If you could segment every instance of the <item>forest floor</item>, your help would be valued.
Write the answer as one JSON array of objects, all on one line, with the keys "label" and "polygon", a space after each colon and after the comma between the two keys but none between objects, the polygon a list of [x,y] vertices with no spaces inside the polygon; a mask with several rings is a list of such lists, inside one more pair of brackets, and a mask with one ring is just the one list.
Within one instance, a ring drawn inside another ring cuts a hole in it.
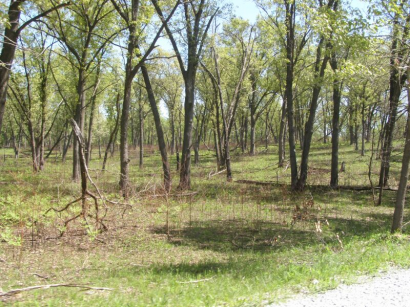
[{"label": "forest floor", "polygon": [[[293,193],[288,186],[290,169],[277,167],[277,147],[261,148],[258,156],[232,154],[234,183],[226,183],[224,173],[212,176],[216,169],[216,162],[212,152],[202,151],[199,165],[192,167],[192,191],[180,193],[176,190],[179,175],[173,171],[173,189],[169,196],[163,194],[160,156],[154,148],[147,148],[144,167],[140,170],[136,151],[131,153],[132,159],[130,168],[133,194],[127,201],[121,199],[118,190],[118,157],[110,158],[107,171],[100,171],[102,160],[92,159],[90,166],[90,175],[108,202],[100,203],[100,215],[108,231],[98,232],[91,218],[74,220],[64,227],[64,222],[80,213],[82,205],[74,204],[62,212],[46,211],[52,207],[58,210],[81,195],[79,183],[71,182],[71,159],[63,164],[58,156],[50,156],[42,173],[32,174],[29,156],[15,160],[8,156],[13,153],[5,148],[0,166],[0,303],[23,306],[257,306],[278,302],[297,293],[309,293],[334,288],[341,283],[354,282],[357,277],[393,267],[410,268],[410,238],[407,227],[402,235],[389,235],[395,197],[395,191],[384,191],[382,206],[373,205],[378,191],[346,189],[333,190],[327,187],[330,177],[330,144],[316,144],[312,150],[308,187],[303,193]],[[346,162],[346,171],[340,174],[340,185],[352,187],[371,186],[368,177],[370,152],[363,157],[350,146],[343,145],[338,159]],[[393,156],[391,183],[393,188],[398,177],[401,155],[398,149]],[[52,287],[4,295],[9,290],[53,284]],[[372,160],[372,182],[377,182],[380,160]],[[89,213],[94,214],[94,204],[89,200]],[[268,182],[272,184],[257,185],[248,181]],[[410,215],[406,208],[405,217]]]}]

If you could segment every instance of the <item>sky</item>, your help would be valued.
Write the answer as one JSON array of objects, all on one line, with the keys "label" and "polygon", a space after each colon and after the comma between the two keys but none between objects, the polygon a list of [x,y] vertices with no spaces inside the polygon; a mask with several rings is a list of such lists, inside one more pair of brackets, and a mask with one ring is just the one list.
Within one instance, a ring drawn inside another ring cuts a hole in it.
[{"label": "sky", "polygon": [[[260,13],[259,10],[252,0],[230,0],[231,3],[233,3],[233,7],[235,14],[236,15],[248,20],[251,22],[255,21],[258,14]],[[351,0],[351,5],[354,7],[361,9],[363,13],[366,13],[366,10],[367,6],[366,1],[362,0]]]},{"label": "sky", "polygon": [[259,10],[252,0],[238,0],[234,1],[232,0],[234,11],[235,11],[235,15],[239,16],[252,22],[256,20],[257,15],[259,14]]}]

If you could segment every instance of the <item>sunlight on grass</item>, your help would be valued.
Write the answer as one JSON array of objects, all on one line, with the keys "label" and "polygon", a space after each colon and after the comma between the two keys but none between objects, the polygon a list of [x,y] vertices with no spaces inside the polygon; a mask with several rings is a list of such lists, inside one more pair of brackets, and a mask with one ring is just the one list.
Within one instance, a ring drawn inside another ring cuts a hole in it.
[{"label": "sunlight on grass", "polygon": [[[113,291],[81,291],[75,288],[58,288],[25,292],[4,302],[23,306],[47,305],[52,306],[68,305],[83,306],[222,306],[258,305],[278,301],[297,293],[313,292],[335,287],[340,283],[353,282],[357,276],[377,273],[392,266],[410,266],[409,254],[410,248],[408,235],[392,236],[387,233],[390,227],[395,193],[386,191],[382,207],[374,207],[371,191],[332,190],[326,187],[330,176],[330,146],[315,146],[310,161],[309,187],[304,193],[294,193],[288,188],[289,170],[277,168],[276,148],[270,147],[268,152],[253,157],[233,154],[234,180],[250,180],[273,183],[269,185],[226,183],[225,174],[209,177],[216,164],[212,153],[202,152],[200,163],[192,168],[193,193],[179,195],[174,188],[168,199],[163,195],[160,161],[158,153],[147,155],[143,169],[139,169],[135,158],[131,161],[133,196],[127,203],[118,196],[118,165],[114,159],[109,160],[107,172],[100,171],[101,161],[92,159],[90,169],[94,180],[107,197],[116,204],[109,203],[105,222],[109,231],[92,236],[87,234],[88,227],[80,220],[71,223],[63,237],[58,238],[63,221],[79,212],[79,204],[63,212],[43,214],[51,207],[60,208],[78,196],[79,185],[70,181],[70,161],[64,164],[52,158],[47,163],[45,173],[31,174],[29,158],[7,159],[0,164],[0,230],[2,242],[0,246],[0,288],[5,290],[33,285],[63,283],[84,284],[112,288]],[[340,183],[347,185],[368,185],[368,157],[361,157],[348,146],[343,146],[340,157],[347,162],[347,171],[341,174]],[[173,185],[177,185],[177,173],[174,166]],[[373,172],[376,180],[377,164]]]}]

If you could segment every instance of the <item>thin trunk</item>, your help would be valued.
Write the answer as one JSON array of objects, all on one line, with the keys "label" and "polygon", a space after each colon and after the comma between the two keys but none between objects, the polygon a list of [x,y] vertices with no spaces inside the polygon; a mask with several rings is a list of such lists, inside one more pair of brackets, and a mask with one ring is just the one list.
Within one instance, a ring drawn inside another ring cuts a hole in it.
[{"label": "thin trunk", "polygon": [[[120,177],[119,186],[125,198],[128,198],[129,188],[129,161],[130,163],[128,148],[128,137],[129,121],[131,101],[131,95],[132,85],[136,72],[133,66],[133,59],[138,40],[136,33],[137,33],[136,22],[138,18],[139,7],[140,3],[139,0],[132,0],[130,11],[126,14],[130,13],[130,16],[125,18],[127,23],[129,32],[128,36],[127,57],[125,69],[125,73],[124,92],[122,110],[120,128]],[[117,4],[116,8],[119,13],[122,14],[120,7]],[[113,0],[110,1],[115,4]]]},{"label": "thin trunk", "polygon": [[361,146],[361,156],[364,156],[365,154],[365,135],[366,131],[365,114],[365,106],[364,99],[362,99],[362,129]]},{"label": "thin trunk", "polygon": [[[316,82],[313,88],[312,98],[309,110],[309,117],[306,123],[305,128],[303,139],[303,146],[301,162],[300,171],[300,178],[298,179],[297,188],[299,190],[303,190],[306,184],[308,172],[308,162],[315,119],[316,112],[318,104],[319,96],[321,89],[322,85],[321,81],[316,81]],[[315,79],[322,80],[324,76],[327,64],[329,57],[325,55],[322,61],[322,50],[324,43],[324,38],[322,38],[317,48],[317,52],[315,68]]]},{"label": "thin trunk", "polygon": [[99,84],[99,79],[101,67],[101,65],[100,60],[97,67],[96,78],[96,82],[94,86],[94,91],[91,100],[90,116],[89,121],[88,134],[86,148],[85,152],[86,154],[85,159],[86,157],[86,163],[88,167],[91,159],[92,149],[92,131],[94,122],[94,118],[96,106],[96,97]]},{"label": "thin trunk", "polygon": [[240,122],[241,126],[240,131],[240,139],[241,151],[243,155],[245,152],[245,144],[244,137],[245,133],[244,120],[245,122],[244,117],[246,115],[242,115],[241,118]]},{"label": "thin trunk", "polygon": [[[359,124],[358,126],[357,119],[354,123],[354,137],[355,151],[358,151],[359,149],[358,145],[359,139],[358,134],[359,128]],[[357,114],[357,111],[356,112]]]},{"label": "thin trunk", "polygon": [[[399,73],[395,67],[392,70],[390,78],[390,100],[389,114],[387,122],[385,126],[384,133],[384,140],[382,150],[382,155],[381,168],[379,182],[379,186],[383,187],[387,185],[389,178],[390,164],[390,160],[392,149],[393,138],[395,125],[396,123],[398,107],[402,87],[401,85],[402,81],[400,79]],[[401,78],[404,79],[404,76]]]},{"label": "thin trunk", "polygon": [[190,175],[191,167],[191,156],[192,136],[193,124],[194,110],[195,94],[195,90],[196,68],[195,71],[192,71],[187,79],[185,87],[185,99],[184,108],[185,114],[184,119],[184,123],[183,142],[181,150],[182,152],[180,172],[180,176],[179,189],[184,190],[190,189],[191,185]]},{"label": "thin trunk", "polygon": [[154,94],[149,77],[149,75],[146,67],[141,65],[141,70],[146,88],[150,104],[154,119],[158,140],[158,146],[161,154],[163,170],[164,180],[164,188],[167,193],[169,193],[171,189],[171,173],[167,156],[166,145],[159,112]]},{"label": "thin trunk", "polygon": [[63,147],[62,162],[65,162],[66,161],[66,157],[68,150],[70,146],[71,141],[73,134],[73,133],[71,130],[69,137],[65,139]]},{"label": "thin trunk", "polygon": [[250,152],[249,152],[251,156],[254,155],[255,155],[256,151],[256,134],[255,130],[256,128],[256,124],[255,115],[251,108],[250,122],[251,126],[250,133]]},{"label": "thin trunk", "polygon": [[108,143],[104,154],[104,158],[102,167],[102,171],[106,169],[106,164],[108,156],[108,152],[109,152],[112,145],[112,144],[116,138],[118,132],[120,119],[120,95],[118,92],[116,102],[116,107],[117,115],[115,125],[113,130],[110,135]]},{"label": "thin trunk", "polygon": [[281,119],[280,123],[279,140],[278,152],[279,158],[278,165],[279,167],[283,167],[284,162],[285,158],[285,146],[286,138],[285,140],[286,120],[286,98],[284,97],[281,110]]},{"label": "thin trunk", "polygon": [[12,0],[9,7],[8,14],[9,22],[10,26],[5,26],[3,43],[1,52],[0,57],[0,63],[3,65],[0,65],[0,134],[2,128],[7,96],[8,83],[17,45],[17,41],[19,34],[19,22],[21,11],[20,7],[24,0]]},{"label": "thin trunk", "polygon": [[217,162],[217,170],[220,171],[221,169],[220,165],[221,161],[220,158],[221,156],[220,151],[219,142],[217,138],[217,134],[215,130],[217,130],[214,123],[214,128],[213,133],[214,137],[215,151]]},{"label": "thin trunk", "polygon": [[35,139],[34,132],[31,120],[29,120],[27,124],[28,126],[29,138],[31,151],[32,157],[32,163],[34,173],[39,171],[38,163],[38,159],[36,151],[36,143]]},{"label": "thin trunk", "polygon": [[143,168],[143,162],[144,156],[143,158],[144,150],[144,116],[142,107],[140,104],[139,113],[139,132],[140,136],[139,151],[139,167],[142,168]]},{"label": "thin trunk", "polygon": [[[131,60],[130,57],[127,61],[127,66],[125,82],[124,89],[124,94],[122,110],[120,126],[120,180],[119,185],[124,197],[128,197],[129,179],[129,162],[130,162],[128,150],[128,135],[129,119],[131,99],[131,93],[133,76],[131,74]],[[129,53],[129,57],[133,56]]]},{"label": "thin trunk", "polygon": [[98,140],[99,155],[99,159],[103,158],[102,157],[101,146],[101,137],[99,137]]},{"label": "thin trunk", "polygon": [[339,137],[339,126],[340,116],[341,94],[341,90],[340,81],[337,74],[338,72],[338,64],[336,54],[332,53],[330,64],[334,73],[333,88],[333,102],[334,106],[333,110],[332,127],[332,150],[331,171],[331,175],[330,186],[334,188],[338,186],[338,169]]},{"label": "thin trunk", "polygon": [[[77,88],[78,100],[75,112],[75,120],[82,134],[83,134],[84,130],[85,105],[85,85],[86,87],[85,80],[85,71],[83,67],[80,67],[78,74],[78,81]],[[79,144],[74,136],[73,141],[73,171],[72,180],[77,181],[80,177]]]},{"label": "thin trunk", "polygon": [[[396,200],[392,226],[391,232],[393,233],[402,230],[403,222],[403,215],[405,203],[409,171],[410,157],[410,86],[408,82],[407,87],[408,104],[407,125],[407,129],[406,134],[404,151],[402,161],[402,166],[399,185],[398,191],[396,196]],[[410,69],[407,71],[410,72]]]},{"label": "thin trunk", "polygon": [[171,155],[174,155],[175,149],[175,123],[173,111],[172,109],[170,116],[170,120],[171,136],[171,140],[170,149]]},{"label": "thin trunk", "polygon": [[324,99],[322,105],[323,121],[323,143],[326,144],[327,142],[327,127],[326,112]]},{"label": "thin trunk", "polygon": [[269,116],[269,112],[266,112],[265,123],[265,149],[268,150],[269,140],[269,122],[268,124]]},{"label": "thin trunk", "polygon": [[288,133],[290,158],[291,176],[291,187],[295,189],[298,178],[296,155],[295,139],[294,116],[293,91],[294,69],[294,64],[295,29],[295,9],[296,11],[295,3],[290,4],[289,2],[285,2],[286,10],[286,20],[285,20],[287,32],[286,41],[286,82],[285,93],[287,105]]}]

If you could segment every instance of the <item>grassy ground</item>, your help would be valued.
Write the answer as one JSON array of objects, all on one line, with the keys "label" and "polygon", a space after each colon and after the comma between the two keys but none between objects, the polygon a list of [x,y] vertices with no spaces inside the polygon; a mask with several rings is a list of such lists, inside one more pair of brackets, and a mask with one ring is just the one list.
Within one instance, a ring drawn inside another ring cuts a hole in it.
[{"label": "grassy ground", "polygon": [[[3,291],[35,285],[66,283],[112,288],[111,291],[87,290],[63,287],[25,292],[4,300],[3,304],[13,303],[19,306],[148,306],[258,306],[283,299],[295,293],[317,291],[331,288],[342,282],[350,282],[360,275],[374,273],[392,266],[410,267],[410,247],[408,234],[389,236],[395,193],[385,192],[382,206],[374,207],[372,191],[332,190],[318,185],[326,185],[330,179],[330,146],[319,144],[314,146],[310,162],[309,187],[305,192],[296,194],[288,190],[289,170],[277,169],[275,147],[254,157],[233,154],[234,180],[273,181],[274,185],[262,186],[225,182],[224,173],[209,178],[210,172],[215,170],[215,162],[211,153],[203,151],[200,164],[192,168],[193,193],[179,195],[174,189],[171,196],[164,198],[161,187],[161,167],[159,153],[153,150],[147,153],[144,169],[139,169],[137,158],[131,160],[133,195],[127,203],[119,198],[117,188],[119,166],[116,158],[109,160],[108,171],[100,172],[101,160],[92,160],[91,175],[106,197],[118,204],[107,203],[108,210],[105,219],[108,231],[99,233],[79,219],[69,224],[63,237],[58,238],[64,221],[80,211],[79,204],[62,213],[46,212],[50,207],[61,208],[80,195],[80,186],[70,181],[71,161],[63,164],[57,159],[49,158],[44,173],[36,174],[31,173],[29,157],[18,161],[8,158],[0,163],[0,287]],[[346,172],[340,175],[340,185],[369,185],[368,174],[369,155],[362,157],[349,146],[342,146],[339,160],[347,162]],[[392,184],[398,176],[400,155],[396,154],[392,168]],[[377,182],[378,161],[374,161],[372,181]],[[174,173],[174,188],[178,182],[178,175]]]}]

